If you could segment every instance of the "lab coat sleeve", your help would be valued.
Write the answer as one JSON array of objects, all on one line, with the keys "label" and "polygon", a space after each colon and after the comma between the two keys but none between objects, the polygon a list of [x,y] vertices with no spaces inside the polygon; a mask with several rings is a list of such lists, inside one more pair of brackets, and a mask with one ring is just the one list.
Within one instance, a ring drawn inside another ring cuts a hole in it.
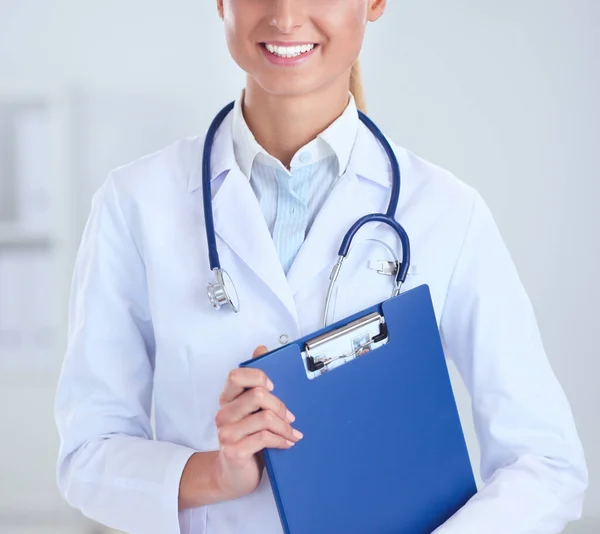
[{"label": "lab coat sleeve", "polygon": [[441,333],[447,356],[453,360],[471,396],[474,423],[481,453],[481,476],[485,485],[468,503],[445,524],[436,530],[434,534],[559,534],[567,523],[580,517],[584,492],[588,483],[586,463],[567,399],[550,366],[543,347],[532,306],[488,207],[478,193],[475,193],[471,218],[451,279],[441,319]]},{"label": "lab coat sleeve", "polygon": [[151,421],[154,345],[152,324],[149,312],[144,264],[121,211],[114,178],[112,174],[95,195],[75,266],[70,304],[68,345],[55,403],[55,416],[61,440],[57,472],[60,491],[70,504],[92,519],[115,529],[134,534],[179,534],[178,491],[183,468],[194,451],[184,446],[153,440]]}]

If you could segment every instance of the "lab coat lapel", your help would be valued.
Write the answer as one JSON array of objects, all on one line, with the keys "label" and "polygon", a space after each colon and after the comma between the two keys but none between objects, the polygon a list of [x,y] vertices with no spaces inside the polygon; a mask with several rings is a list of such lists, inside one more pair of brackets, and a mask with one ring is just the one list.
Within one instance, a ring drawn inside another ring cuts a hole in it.
[{"label": "lab coat lapel", "polygon": [[[248,180],[235,165],[229,173],[213,199],[213,209],[216,234],[225,242],[246,265],[251,269],[285,306],[296,322],[297,315],[293,297],[278,256],[271,236],[259,204]],[[227,265],[222,266],[227,270]]]},{"label": "lab coat lapel", "polygon": [[[381,206],[377,205],[372,195],[364,195],[364,184],[350,168],[347,173],[341,177],[318,214],[297,256],[288,273],[288,282],[294,296],[325,269],[331,270],[337,260],[339,251],[343,238],[351,226],[361,217],[367,214],[381,211]],[[380,223],[369,223],[360,230],[355,239],[364,239],[373,232]]]}]

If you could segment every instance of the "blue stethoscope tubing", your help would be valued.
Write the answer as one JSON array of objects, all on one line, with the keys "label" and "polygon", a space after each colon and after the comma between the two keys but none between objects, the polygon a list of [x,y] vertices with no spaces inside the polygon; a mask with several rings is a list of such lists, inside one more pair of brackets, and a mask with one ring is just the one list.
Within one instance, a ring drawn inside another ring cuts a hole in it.
[{"label": "blue stethoscope tubing", "polygon": [[[365,215],[354,223],[344,236],[338,254],[338,260],[331,273],[325,314],[326,318],[333,287],[339,274],[342,264],[347,257],[353,240],[358,231],[366,224],[376,222],[386,224],[397,233],[402,245],[402,257],[395,280],[396,284],[394,296],[399,294],[402,285],[405,281],[410,265],[410,240],[404,228],[396,221],[395,216],[399,203],[401,184],[401,172],[397,158],[392,148],[384,135],[372,120],[359,110],[358,113],[360,119],[380,143],[384,149],[391,165],[392,175],[392,190],[388,207],[386,213],[376,213]],[[225,271],[221,268],[214,225],[212,205],[211,178],[211,156],[217,131],[227,116],[233,109],[235,103],[231,102],[218,113],[213,120],[206,135],[203,151],[202,174],[202,185],[205,225],[208,248],[210,269],[215,273],[216,282],[209,285],[209,298],[215,308],[219,309],[225,304],[229,304],[236,313],[239,306],[231,301],[233,287],[227,288],[224,278]]]}]

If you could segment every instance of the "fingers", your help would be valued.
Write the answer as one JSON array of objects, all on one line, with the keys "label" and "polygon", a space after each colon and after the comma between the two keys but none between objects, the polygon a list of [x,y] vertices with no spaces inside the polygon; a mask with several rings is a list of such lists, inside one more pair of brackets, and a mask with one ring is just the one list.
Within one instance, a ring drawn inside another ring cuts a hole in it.
[{"label": "fingers", "polygon": [[288,449],[294,446],[294,442],[267,430],[263,430],[250,435],[235,444],[225,444],[221,446],[221,452],[225,457],[230,462],[243,464],[249,458],[266,448],[284,449]]},{"label": "fingers", "polygon": [[[264,372],[258,369],[246,368],[239,368],[231,371],[219,400],[221,406],[222,406],[232,401],[243,393],[247,389],[257,387],[261,387],[271,391],[274,389],[274,385],[268,378]],[[253,358],[259,357],[267,352],[267,348],[263,346],[259,346],[253,353]]]},{"label": "fingers", "polygon": [[256,358],[261,356],[267,353],[268,351],[267,347],[263,345],[257,347],[253,353],[252,358]]},{"label": "fingers", "polygon": [[[291,424],[296,417],[289,411],[283,402],[270,392],[275,388],[264,372],[256,369],[242,368],[233,370],[230,374],[220,399],[221,407],[215,418],[222,453],[230,461],[243,463],[255,454],[266,448],[288,449],[303,437],[302,433],[292,428]],[[268,352],[266,347],[260,345],[253,353],[252,357],[257,358]]]},{"label": "fingers", "polygon": [[274,385],[268,378],[264,372],[258,369],[245,368],[233,369],[229,374],[228,379],[219,400],[221,406],[231,402],[242,394],[246,389],[259,387],[269,391],[274,390]]},{"label": "fingers", "polygon": [[243,419],[233,424],[219,428],[219,440],[222,445],[234,444],[244,439],[250,435],[266,430],[285,439],[294,443],[298,442],[303,437],[302,433],[297,430],[293,429],[289,423],[270,411],[261,411]]},{"label": "fingers", "polygon": [[295,416],[290,412],[282,401],[263,388],[257,387],[246,391],[231,402],[223,406],[216,415],[215,422],[219,428],[226,425],[233,424],[260,410],[270,411],[281,419],[291,424],[295,419]]}]

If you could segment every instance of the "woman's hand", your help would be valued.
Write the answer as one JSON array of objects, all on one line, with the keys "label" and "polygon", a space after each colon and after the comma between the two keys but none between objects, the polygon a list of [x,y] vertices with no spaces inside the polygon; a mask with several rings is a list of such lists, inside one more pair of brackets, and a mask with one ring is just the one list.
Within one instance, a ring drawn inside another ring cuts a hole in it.
[{"label": "woman's hand", "polygon": [[[234,499],[253,492],[259,485],[263,467],[257,454],[265,448],[288,449],[302,438],[302,434],[290,426],[295,418],[282,402],[271,393],[273,385],[264,372],[257,369],[241,368],[231,371],[220,398],[220,409],[215,418],[220,446],[215,462],[215,484],[227,499]],[[253,357],[258,357],[267,352],[266,347],[260,346],[254,352]]]}]

